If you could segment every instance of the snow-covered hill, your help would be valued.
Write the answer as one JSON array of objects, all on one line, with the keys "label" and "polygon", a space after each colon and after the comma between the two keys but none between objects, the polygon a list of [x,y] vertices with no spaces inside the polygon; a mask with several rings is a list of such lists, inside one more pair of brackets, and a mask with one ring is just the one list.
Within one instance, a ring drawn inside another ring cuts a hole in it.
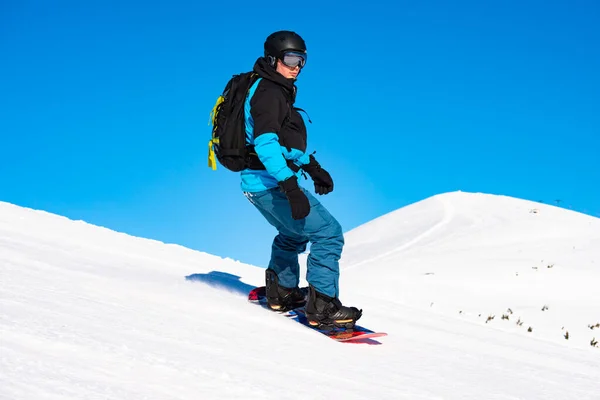
[{"label": "snow-covered hill", "polygon": [[173,245],[127,235],[47,213],[0,202],[0,399],[20,400],[57,399],[333,399],[600,399],[600,348],[591,345],[600,335],[600,256],[600,220],[565,209],[502,196],[456,192],[435,196],[378,218],[347,233],[345,253],[342,260],[341,301],[365,309],[360,324],[389,333],[377,346],[337,343],[245,301],[248,289],[263,282],[264,269]]},{"label": "snow-covered hill", "polygon": [[531,337],[541,340],[549,340],[568,347],[589,347],[591,340],[600,338],[600,329],[594,331],[587,326],[600,323],[600,219],[557,207],[503,196],[454,192],[430,198],[381,217],[348,233],[343,274],[347,280],[343,286],[361,285],[359,282],[380,280],[379,288],[373,296],[385,303],[391,302],[424,308],[447,315],[459,316],[463,320],[487,323],[490,328],[520,333],[527,332],[531,326]]}]

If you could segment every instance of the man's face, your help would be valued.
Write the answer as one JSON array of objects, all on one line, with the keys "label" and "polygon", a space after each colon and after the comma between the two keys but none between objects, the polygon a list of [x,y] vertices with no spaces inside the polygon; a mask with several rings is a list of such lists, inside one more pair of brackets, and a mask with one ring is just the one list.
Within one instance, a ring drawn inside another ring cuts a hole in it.
[{"label": "man's face", "polygon": [[291,78],[296,79],[300,71],[305,65],[307,56],[306,57],[306,53],[293,51],[288,51],[283,54],[282,59],[277,59],[277,71],[285,77],[289,79]]},{"label": "man's face", "polygon": [[299,66],[293,67],[286,66],[282,61],[278,59],[277,62],[277,66],[276,70],[282,75],[286,78],[289,79],[291,78],[296,79],[300,71],[300,67]]}]

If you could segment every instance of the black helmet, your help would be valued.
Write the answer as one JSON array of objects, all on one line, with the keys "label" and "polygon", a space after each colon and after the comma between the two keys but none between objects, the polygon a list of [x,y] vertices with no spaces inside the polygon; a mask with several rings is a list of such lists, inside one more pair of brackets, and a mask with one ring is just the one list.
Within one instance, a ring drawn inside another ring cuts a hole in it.
[{"label": "black helmet", "polygon": [[303,53],[306,53],[306,44],[300,35],[292,31],[287,31],[278,31],[273,33],[268,36],[264,44],[264,55],[273,67],[274,67],[276,59],[282,59],[284,51],[295,51]]}]

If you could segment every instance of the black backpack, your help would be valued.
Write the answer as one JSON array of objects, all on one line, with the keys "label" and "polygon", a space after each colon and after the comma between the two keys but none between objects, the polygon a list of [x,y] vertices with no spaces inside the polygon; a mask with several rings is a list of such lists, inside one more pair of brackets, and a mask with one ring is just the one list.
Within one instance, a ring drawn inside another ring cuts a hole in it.
[{"label": "black backpack", "polygon": [[209,126],[212,122],[212,137],[209,144],[208,166],[216,171],[216,160],[228,170],[238,172],[248,167],[250,149],[246,144],[245,120],[244,115],[244,105],[249,89],[259,76],[254,72],[245,72],[235,75],[229,80],[222,93],[218,98],[211,113]]}]

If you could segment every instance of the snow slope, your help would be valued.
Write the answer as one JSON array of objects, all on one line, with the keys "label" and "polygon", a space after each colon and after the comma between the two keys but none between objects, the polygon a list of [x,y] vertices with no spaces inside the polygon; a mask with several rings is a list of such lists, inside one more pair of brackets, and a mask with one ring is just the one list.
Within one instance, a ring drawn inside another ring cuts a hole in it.
[{"label": "snow slope", "polygon": [[342,260],[341,301],[364,308],[361,325],[388,332],[379,345],[340,344],[246,302],[247,290],[262,283],[264,269],[173,245],[127,235],[40,211],[0,202],[0,399],[252,399],[600,399],[600,348],[590,346],[592,339],[600,339],[600,328],[588,328],[600,322],[600,219],[559,208],[501,196],[455,192],[435,196],[381,217],[347,233],[345,253]]}]

